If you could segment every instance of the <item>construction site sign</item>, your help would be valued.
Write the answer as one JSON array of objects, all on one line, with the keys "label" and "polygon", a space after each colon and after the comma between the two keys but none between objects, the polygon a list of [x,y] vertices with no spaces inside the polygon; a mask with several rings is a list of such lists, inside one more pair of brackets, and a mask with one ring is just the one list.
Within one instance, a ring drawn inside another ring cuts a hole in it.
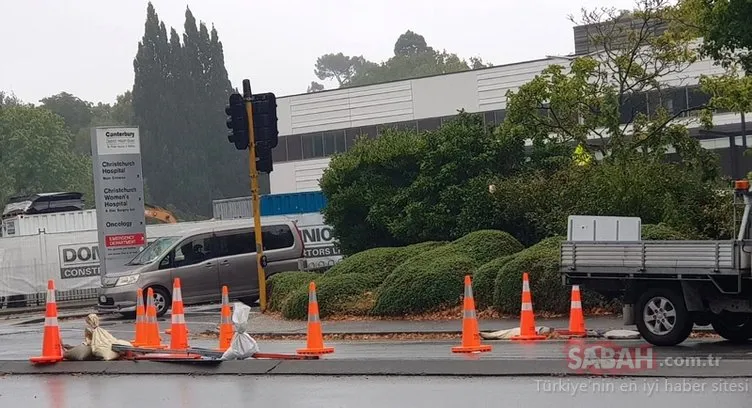
[{"label": "construction site sign", "polygon": [[100,277],[125,269],[125,264],[133,258],[146,244],[142,167],[141,160],[139,129],[134,127],[98,127],[92,129],[92,156],[98,231],[98,243],[100,259]]}]

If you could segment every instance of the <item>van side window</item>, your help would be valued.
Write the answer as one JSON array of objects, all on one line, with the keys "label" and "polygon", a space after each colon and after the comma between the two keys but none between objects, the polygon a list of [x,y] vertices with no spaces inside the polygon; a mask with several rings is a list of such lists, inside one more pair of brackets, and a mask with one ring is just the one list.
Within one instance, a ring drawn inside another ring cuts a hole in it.
[{"label": "van side window", "polygon": [[240,233],[222,236],[218,237],[219,243],[219,248],[220,256],[224,257],[251,253],[255,252],[255,238],[252,232]]},{"label": "van side window", "polygon": [[262,227],[262,240],[265,251],[279,249],[289,248],[294,246],[294,235],[290,228],[286,225],[272,225]]},{"label": "van side window", "polygon": [[199,238],[187,241],[176,248],[173,267],[178,267],[194,265],[216,257],[215,252],[213,247],[214,239],[209,237],[204,238]]}]

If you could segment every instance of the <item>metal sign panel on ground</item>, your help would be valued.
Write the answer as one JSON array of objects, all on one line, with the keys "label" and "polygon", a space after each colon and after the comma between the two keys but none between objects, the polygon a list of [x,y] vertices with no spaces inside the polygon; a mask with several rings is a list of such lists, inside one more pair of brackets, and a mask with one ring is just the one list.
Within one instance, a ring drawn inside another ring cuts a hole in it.
[{"label": "metal sign panel on ground", "polygon": [[134,257],[146,243],[143,192],[143,183],[140,147],[139,129],[130,127],[101,127],[92,129],[92,142],[93,164],[100,254],[101,260],[101,276],[122,270],[125,263]]}]

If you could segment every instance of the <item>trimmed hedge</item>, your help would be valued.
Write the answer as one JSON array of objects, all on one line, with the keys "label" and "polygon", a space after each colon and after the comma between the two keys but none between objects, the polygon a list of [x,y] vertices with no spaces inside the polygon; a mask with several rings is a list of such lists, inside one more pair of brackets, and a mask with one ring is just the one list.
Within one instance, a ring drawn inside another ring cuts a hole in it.
[{"label": "trimmed hedge", "polygon": [[267,281],[267,296],[269,300],[268,307],[270,311],[280,311],[291,293],[303,286],[307,288],[307,286],[312,280],[314,281],[323,276],[319,273],[296,271],[285,272],[277,273],[269,277]]},{"label": "trimmed hedge", "polygon": [[518,314],[521,308],[522,272],[527,272],[529,276],[534,311],[565,312],[569,309],[570,295],[569,289],[562,285],[559,270],[559,245],[566,238],[560,237],[550,237],[516,255],[513,260],[504,265],[497,276],[495,283],[494,298],[494,305],[499,312],[510,314]]},{"label": "trimmed hedge", "polygon": [[372,313],[376,315],[387,316],[393,316],[423,313],[458,304],[464,288],[464,276],[472,273],[477,263],[466,255],[450,254],[438,257],[429,262],[406,262],[396,269],[389,278],[389,282],[385,282],[379,290]]},{"label": "trimmed hedge", "polygon": [[[568,313],[570,308],[571,294],[571,288],[562,284],[561,275],[559,271],[560,263],[560,244],[566,238],[558,236],[546,239],[514,256],[515,257],[503,266],[496,279],[494,293],[494,306],[499,312],[509,314],[519,314],[521,306],[522,276],[524,272],[528,272],[534,311],[537,312]],[[600,307],[614,310],[618,305],[618,300],[608,300],[601,295],[586,288],[581,288],[582,304],[584,308]]]},{"label": "trimmed hedge", "polygon": [[[329,276],[323,275],[316,283],[316,291],[320,318],[335,314],[353,313],[352,304],[370,290],[373,284],[371,279],[366,276],[358,274],[345,274],[341,275]],[[308,310],[308,285],[304,285],[291,293],[282,307],[282,313],[285,318],[303,320],[307,318]]]},{"label": "trimmed hedge", "polygon": [[[374,248],[346,257],[323,274],[310,274],[303,271],[305,277],[297,277],[283,278],[283,289],[269,296],[274,307],[269,309],[281,311],[286,318],[303,318],[307,315],[308,283],[313,279],[316,283],[321,316],[332,313],[344,313],[365,314],[373,303],[372,298],[368,293],[376,289],[395,268],[409,259],[424,252],[446,245],[446,242],[426,242],[402,247],[392,247]],[[360,298],[371,299],[365,303],[356,301],[354,293],[358,291]],[[346,308],[352,307],[353,311]]]},{"label": "trimmed hedge", "polygon": [[476,269],[473,275],[473,294],[477,309],[483,309],[493,305],[494,292],[496,279],[501,269],[509,262],[514,259],[515,255],[510,255],[495,259],[483,265]]},{"label": "trimmed hedge", "polygon": [[495,259],[522,251],[524,247],[520,242],[511,235],[505,232],[496,230],[480,230],[468,234],[452,242],[453,246],[481,264],[487,263]]}]

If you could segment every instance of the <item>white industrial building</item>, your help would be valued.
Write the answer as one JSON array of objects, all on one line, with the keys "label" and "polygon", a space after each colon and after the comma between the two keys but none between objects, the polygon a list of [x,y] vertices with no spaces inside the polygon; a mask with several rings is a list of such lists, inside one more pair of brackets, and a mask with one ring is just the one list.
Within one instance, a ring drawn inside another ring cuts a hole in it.
[{"label": "white industrial building", "polygon": [[[274,149],[274,170],[270,176],[270,189],[272,194],[319,190],[318,182],[333,153],[345,151],[353,144],[355,137],[362,133],[374,138],[386,127],[421,130],[437,129],[444,120],[457,114],[457,110],[483,114],[487,123],[499,124],[503,119],[506,105],[506,91],[517,89],[552,64],[568,65],[572,57],[552,57],[457,73],[282,97],[277,99],[280,137],[279,145]],[[713,133],[702,131],[698,120],[691,123],[692,133],[701,140],[704,147],[715,150],[721,155],[724,171],[733,176],[746,173],[752,163],[741,154],[751,138],[741,140],[741,115],[732,113],[720,113],[715,116]],[[634,104],[636,109],[649,110],[657,102],[676,112],[706,102],[709,98],[700,92],[697,86],[700,74],[719,74],[723,70],[708,60],[695,63],[682,72],[665,79],[666,84],[672,87],[668,98],[658,102],[655,96],[646,95]],[[732,148],[732,140],[739,147]]]}]

